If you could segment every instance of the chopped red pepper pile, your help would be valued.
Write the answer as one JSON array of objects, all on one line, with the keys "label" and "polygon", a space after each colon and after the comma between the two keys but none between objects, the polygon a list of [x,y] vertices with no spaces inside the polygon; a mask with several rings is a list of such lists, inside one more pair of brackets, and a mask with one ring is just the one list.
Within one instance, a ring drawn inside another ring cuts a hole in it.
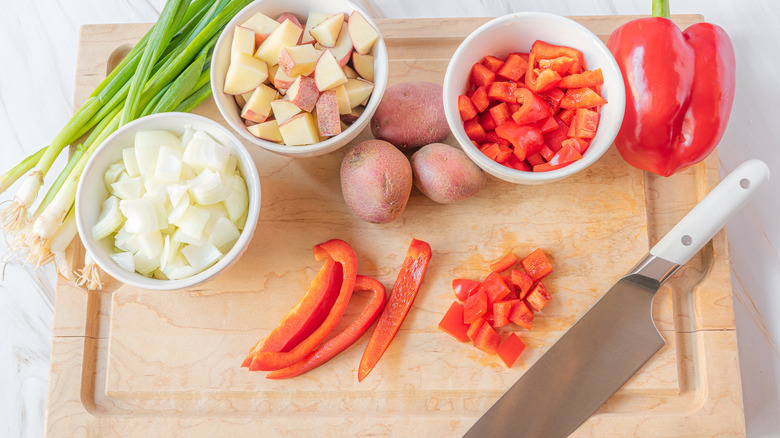
[{"label": "chopped red pepper pile", "polygon": [[544,252],[539,248],[520,261],[523,270],[513,269],[519,259],[510,251],[504,257],[490,265],[490,272],[482,282],[468,279],[453,279],[452,286],[458,301],[454,301],[437,327],[463,342],[472,341],[475,347],[490,354],[497,354],[508,367],[512,366],[526,346],[514,332],[502,340],[501,335],[495,329],[507,326],[513,323],[528,330],[532,328],[534,312],[539,312],[552,298],[540,280],[552,272],[552,266]]},{"label": "chopped red pepper pile", "polygon": [[472,67],[466,93],[458,97],[458,106],[467,136],[486,156],[499,163],[518,170],[539,172],[558,169],[582,158],[597,130],[599,121],[598,107],[608,102],[599,95],[599,90],[604,81],[601,69],[587,71],[583,54],[578,50],[569,47],[553,45],[542,41],[535,41],[529,53],[510,53],[505,60],[488,55]]}]

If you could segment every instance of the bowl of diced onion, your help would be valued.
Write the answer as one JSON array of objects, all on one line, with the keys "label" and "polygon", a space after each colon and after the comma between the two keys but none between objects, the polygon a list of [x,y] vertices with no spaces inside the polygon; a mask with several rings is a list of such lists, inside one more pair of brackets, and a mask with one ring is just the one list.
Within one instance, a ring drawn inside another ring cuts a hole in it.
[{"label": "bowl of diced onion", "polygon": [[169,290],[193,286],[213,277],[235,262],[246,249],[255,231],[260,205],[260,186],[258,174],[252,158],[240,142],[230,131],[214,121],[198,115],[183,113],[162,113],[141,118],[124,126],[107,138],[89,160],[80,179],[76,195],[76,221],[79,234],[86,250],[104,271],[121,282],[144,289]]}]

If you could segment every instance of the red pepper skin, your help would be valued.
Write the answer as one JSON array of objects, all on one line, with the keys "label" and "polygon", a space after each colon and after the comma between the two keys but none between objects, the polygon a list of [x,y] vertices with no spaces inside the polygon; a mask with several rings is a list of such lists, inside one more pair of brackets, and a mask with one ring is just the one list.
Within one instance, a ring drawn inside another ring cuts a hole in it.
[{"label": "red pepper skin", "polygon": [[264,351],[255,353],[248,370],[272,371],[285,368],[303,359],[322,342],[338,323],[347,307],[355,286],[357,266],[357,258],[352,248],[342,240],[334,239],[319,245],[315,246],[315,255],[322,257],[328,256],[342,267],[343,277],[336,300],[322,323],[307,337],[288,351],[280,352]]},{"label": "red pepper skin", "polygon": [[653,17],[633,20],[616,29],[610,37],[607,44],[621,70],[625,85],[627,103],[622,126],[615,141],[618,150],[626,161],[633,166],[663,176],[669,176],[706,158],[716,147],[726,128],[734,98],[736,65],[733,47],[727,33],[719,26],[708,23],[696,23],[682,32],[669,18]]},{"label": "red pepper skin", "polygon": [[381,314],[361,359],[358,371],[358,381],[362,381],[370,372],[378,362],[396,334],[412,305],[424,277],[432,252],[429,244],[419,240],[413,239],[407,253],[401,269],[391,292],[387,305]]},{"label": "red pepper skin", "polygon": [[359,339],[375,321],[386,304],[386,294],[384,286],[374,278],[361,275],[357,275],[355,283],[354,292],[361,291],[371,291],[371,299],[357,318],[344,330],[311,352],[302,360],[286,368],[270,372],[265,376],[269,379],[284,379],[298,376],[318,367],[331,359],[346,349]]}]

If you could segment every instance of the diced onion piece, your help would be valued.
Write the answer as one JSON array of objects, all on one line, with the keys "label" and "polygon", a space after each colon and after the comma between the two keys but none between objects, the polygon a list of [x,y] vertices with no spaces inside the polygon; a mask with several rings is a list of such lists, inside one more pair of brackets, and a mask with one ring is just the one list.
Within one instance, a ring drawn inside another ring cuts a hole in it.
[{"label": "diced onion piece", "polygon": [[245,211],[243,215],[236,221],[235,220],[235,225],[240,232],[244,229],[248,215],[248,212]]},{"label": "diced onion piece", "polygon": [[226,182],[225,186],[227,193],[224,203],[231,221],[236,223],[247,210],[249,201],[247,189],[245,182],[241,176],[237,175],[233,175],[226,178]]},{"label": "diced onion piece", "polygon": [[119,208],[119,201],[116,196],[111,196],[102,203],[101,211],[97,221],[93,226],[91,230],[94,240],[100,240],[117,231],[123,224],[125,220]]},{"label": "diced onion piece", "polygon": [[159,258],[150,258],[145,255],[143,251],[139,251],[134,254],[135,271],[145,276],[149,276],[153,271],[159,268]]},{"label": "diced onion piece", "polygon": [[135,177],[140,175],[134,148],[130,147],[122,150],[123,158],[123,162],[127,172],[131,177]]},{"label": "diced onion piece", "polygon": [[176,280],[190,277],[198,273],[196,270],[189,265],[185,265],[172,269],[166,274],[170,280]]},{"label": "diced onion piece", "polygon": [[189,191],[196,203],[204,205],[209,205],[221,202],[226,198],[226,191],[219,173],[215,173],[206,167],[197,177],[187,181],[190,186]]},{"label": "diced onion piece", "polygon": [[140,174],[143,176],[154,174],[160,146],[166,146],[177,147],[180,143],[180,139],[170,132],[163,130],[150,130],[148,131],[140,131],[135,134],[134,141],[134,146],[137,164]]},{"label": "diced onion piece", "polygon": [[187,208],[191,205],[189,194],[185,192],[178,204],[175,205],[168,215],[168,223],[176,223],[182,216],[186,212]]},{"label": "diced onion piece", "polygon": [[230,154],[225,172],[222,174],[227,176],[230,175],[238,174],[239,173],[238,168],[238,160],[236,156],[232,154]]},{"label": "diced onion piece", "polygon": [[168,219],[167,220],[168,215],[165,208],[165,196],[154,196],[150,194],[146,194],[143,198],[149,200],[152,204],[156,216],[157,230],[165,229],[169,226]]},{"label": "diced onion piece", "polygon": [[207,205],[202,205],[196,204],[196,206],[204,211],[209,215],[209,219],[204,227],[204,232],[203,236],[207,239],[209,234],[211,233],[215,226],[217,221],[221,218],[227,218],[228,216],[227,211],[222,203]]},{"label": "diced onion piece", "polygon": [[110,258],[115,262],[123,269],[130,272],[135,272],[135,266],[134,257],[133,253],[124,251],[117,253],[111,255]]},{"label": "diced onion piece", "polygon": [[161,270],[160,268],[159,268],[152,272],[152,278],[160,280],[165,280],[169,279]]},{"label": "diced onion piece", "polygon": [[213,245],[207,243],[203,245],[188,245],[183,248],[181,252],[196,272],[200,272],[211,266],[222,258],[223,254]]},{"label": "diced onion piece", "polygon": [[122,226],[117,232],[115,236],[115,247],[121,250],[133,253],[137,252],[140,248],[138,246],[137,241],[136,234],[127,231],[125,226]]},{"label": "diced onion piece", "polygon": [[176,220],[171,222],[175,225],[183,232],[196,239],[200,239],[202,236],[204,228],[208,220],[208,213],[192,205],[189,205],[184,213]]},{"label": "diced onion piece", "polygon": [[192,167],[185,163],[183,163],[182,166],[181,176],[181,180],[185,181],[196,177],[197,175],[195,171],[194,171]]},{"label": "diced onion piece", "polygon": [[163,239],[160,231],[152,231],[154,232],[140,233],[136,236],[140,249],[146,257],[159,259],[163,248]]},{"label": "diced onion piece", "polygon": [[141,198],[129,200],[121,200],[119,204],[119,208],[127,220],[124,227],[129,233],[143,233],[157,231],[162,228],[158,223],[158,214],[156,210],[154,198]]},{"label": "diced onion piece", "polygon": [[179,254],[179,250],[181,246],[181,243],[171,239],[171,235],[166,235],[164,239],[162,251],[160,255],[160,269],[165,273],[168,264],[172,262],[176,255]]},{"label": "diced onion piece", "polygon": [[125,166],[120,160],[110,165],[106,172],[104,176],[104,181],[107,189],[110,191],[112,190],[111,185],[120,180],[120,176],[125,170]]},{"label": "diced onion piece", "polygon": [[206,132],[200,131],[196,131],[186,146],[183,157],[184,162],[193,168],[196,172],[200,172],[204,168],[209,169],[215,172],[225,173],[230,155],[230,150],[210,137]]},{"label": "diced onion piece", "polygon": [[143,192],[142,189],[142,182],[140,177],[135,177],[117,181],[111,184],[111,193],[118,198],[124,200],[130,200],[140,198]]},{"label": "diced onion piece", "polygon": [[154,176],[162,180],[169,181],[179,181],[181,177],[183,151],[179,148],[168,146],[160,146]]},{"label": "diced onion piece", "polygon": [[144,188],[145,192],[144,196],[153,196],[158,197],[165,198],[167,194],[167,189],[170,184],[170,181],[166,181],[155,176],[150,176],[145,179],[143,183]]},{"label": "diced onion piece", "polygon": [[179,147],[183,150],[186,146],[191,140],[195,132],[191,125],[188,124],[184,126],[184,133],[182,134],[181,141]]},{"label": "diced onion piece", "polygon": [[215,225],[209,235],[209,243],[220,249],[220,251],[225,252],[229,251],[240,236],[240,232],[232,222],[227,217],[222,217],[217,220]]},{"label": "diced onion piece", "polygon": [[184,244],[201,245],[206,243],[206,239],[200,238],[196,238],[187,234],[180,229],[177,229],[172,236],[172,241],[179,242]]},{"label": "diced onion piece", "polygon": [[184,201],[189,204],[189,196],[186,194],[189,189],[189,185],[185,184],[171,184],[167,186],[167,192],[168,198],[173,206],[175,207],[179,205]]}]

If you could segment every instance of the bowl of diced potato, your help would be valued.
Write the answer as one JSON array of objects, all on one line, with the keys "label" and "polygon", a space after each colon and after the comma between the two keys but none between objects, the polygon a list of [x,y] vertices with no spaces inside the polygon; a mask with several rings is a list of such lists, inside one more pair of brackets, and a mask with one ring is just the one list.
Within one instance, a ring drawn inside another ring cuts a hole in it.
[{"label": "bowl of diced potato", "polygon": [[368,125],[382,98],[388,78],[388,62],[386,46],[377,26],[361,8],[346,0],[258,0],[248,5],[227,24],[216,45],[211,64],[211,83],[214,99],[221,114],[232,128],[246,141],[279,154],[296,157],[311,157],[331,152],[349,143]]}]

